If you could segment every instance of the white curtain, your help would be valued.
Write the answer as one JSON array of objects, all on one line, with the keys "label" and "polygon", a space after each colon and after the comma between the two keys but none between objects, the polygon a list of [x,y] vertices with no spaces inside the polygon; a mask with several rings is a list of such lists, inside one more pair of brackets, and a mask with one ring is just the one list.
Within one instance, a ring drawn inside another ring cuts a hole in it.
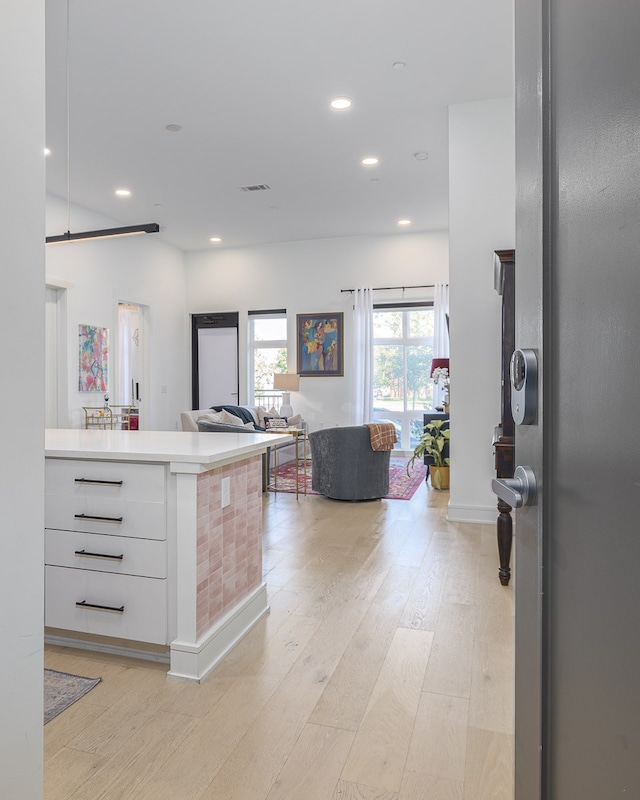
[{"label": "white curtain", "polygon": [[[444,283],[436,283],[434,289],[434,331],[433,358],[448,358],[450,354],[449,339],[449,333],[447,321],[449,312],[449,285]],[[434,407],[442,405],[445,393],[444,388],[440,385],[434,385]]]},{"label": "white curtain", "polygon": [[353,376],[353,399],[354,397],[352,420],[354,425],[358,425],[373,421],[373,302],[372,291],[370,287],[355,289],[354,294]]}]

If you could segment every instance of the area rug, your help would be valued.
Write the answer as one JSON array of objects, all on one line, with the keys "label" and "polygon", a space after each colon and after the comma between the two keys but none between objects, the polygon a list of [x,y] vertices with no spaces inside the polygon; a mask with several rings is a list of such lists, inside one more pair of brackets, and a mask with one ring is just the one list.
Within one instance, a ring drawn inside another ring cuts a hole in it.
[{"label": "area rug", "polygon": [[86,694],[100,682],[101,678],[92,679],[48,669],[44,669],[44,725]]},{"label": "area rug", "polygon": [[[391,458],[390,462],[390,487],[385,499],[402,500],[410,500],[420,485],[426,480],[427,468],[423,463],[415,462],[409,476],[406,469],[409,458]],[[295,493],[296,477],[295,462],[290,462],[277,468],[277,492]],[[307,489],[307,494],[319,494],[311,489],[312,480],[311,468],[309,464],[305,474],[300,466],[298,478],[299,492],[304,493],[305,482]],[[272,468],[270,478],[270,491],[273,491],[274,473]]]}]

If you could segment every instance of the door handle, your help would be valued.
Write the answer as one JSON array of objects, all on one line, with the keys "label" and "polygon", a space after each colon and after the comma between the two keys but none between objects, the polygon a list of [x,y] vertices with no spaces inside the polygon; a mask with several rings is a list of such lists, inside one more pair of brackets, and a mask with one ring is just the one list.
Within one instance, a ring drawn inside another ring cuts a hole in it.
[{"label": "door handle", "polygon": [[502,500],[513,508],[519,508],[525,505],[531,505],[535,502],[537,488],[535,474],[530,467],[517,466],[515,470],[513,478],[507,479],[492,479],[492,491]]}]

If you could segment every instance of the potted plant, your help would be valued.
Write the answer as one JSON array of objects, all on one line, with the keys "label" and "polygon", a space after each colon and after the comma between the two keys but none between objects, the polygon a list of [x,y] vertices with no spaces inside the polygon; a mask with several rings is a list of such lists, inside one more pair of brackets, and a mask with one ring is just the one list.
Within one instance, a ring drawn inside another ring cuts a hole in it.
[{"label": "potted plant", "polygon": [[449,489],[449,470],[450,458],[444,457],[445,445],[449,442],[450,432],[447,420],[433,420],[426,425],[418,443],[414,449],[413,454],[407,465],[408,474],[416,460],[421,460],[426,457],[432,461],[429,466],[432,486],[437,489]]}]

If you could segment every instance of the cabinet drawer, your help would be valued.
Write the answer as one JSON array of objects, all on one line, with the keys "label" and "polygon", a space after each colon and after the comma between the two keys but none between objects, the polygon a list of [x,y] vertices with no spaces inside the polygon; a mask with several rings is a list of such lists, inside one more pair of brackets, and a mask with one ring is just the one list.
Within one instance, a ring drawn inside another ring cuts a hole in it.
[{"label": "cabinet drawer", "polygon": [[64,530],[45,530],[45,563],[48,565],[157,578],[167,578],[167,554],[165,541],[73,532]]},{"label": "cabinet drawer", "polygon": [[163,465],[83,460],[68,460],[48,458],[45,464],[45,484],[47,493],[52,494],[86,498],[109,499],[123,501],[164,502],[165,494],[165,469]]},{"label": "cabinet drawer", "polygon": [[166,539],[166,516],[164,503],[142,502],[134,501],[124,498],[108,498],[92,496],[68,496],[46,493],[45,498],[45,527],[55,529],[148,539]]},{"label": "cabinet drawer", "polygon": [[[114,574],[52,566],[47,566],[45,570],[45,626],[156,644],[167,644],[167,597],[166,580]],[[75,605],[80,602],[107,607],[100,609]]]}]

